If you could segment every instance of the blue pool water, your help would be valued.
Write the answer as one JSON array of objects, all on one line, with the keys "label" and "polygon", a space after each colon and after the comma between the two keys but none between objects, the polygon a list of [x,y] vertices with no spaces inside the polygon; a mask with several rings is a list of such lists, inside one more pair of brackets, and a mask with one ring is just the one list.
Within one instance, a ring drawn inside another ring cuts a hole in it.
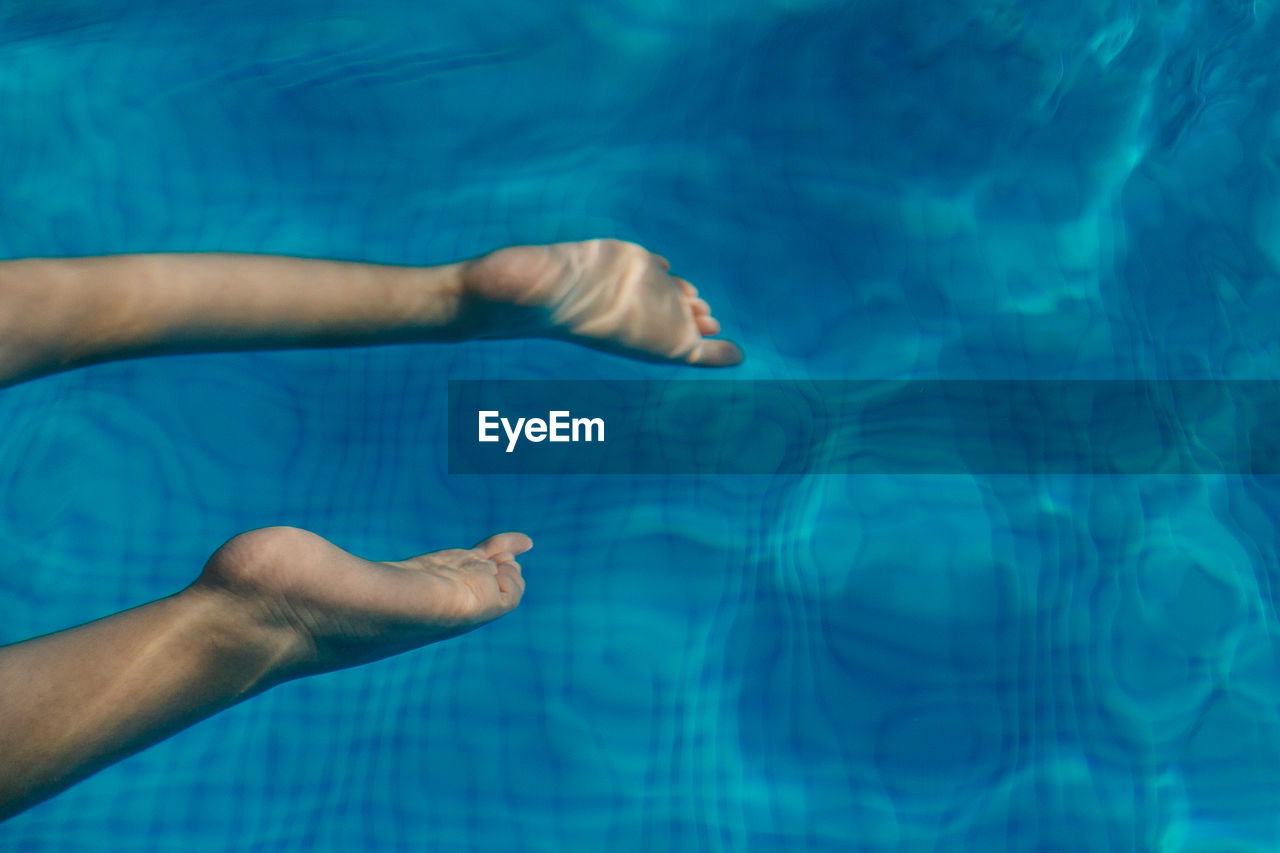
[{"label": "blue pool water", "polygon": [[[203,723],[0,826],[0,849],[34,851],[1274,850],[1280,847],[1280,640],[1276,480],[1246,477],[929,476],[460,478],[445,473],[446,379],[697,379],[679,368],[630,363],[547,341],[161,358],[95,367],[0,391],[0,642],[59,629],[176,591],[231,534],[272,523],[305,526],[362,555],[394,559],[516,528],[533,535],[526,600],[514,614],[468,636],[376,664],[285,685]],[[715,378],[1270,378],[1276,376],[1280,273],[1280,80],[1276,5],[1229,0],[819,2],[815,0],[406,3],[402,0],[162,3],[151,0],[15,0],[0,7],[0,257],[224,249],[415,264],[449,261],[504,244],[616,235],[660,250],[710,298],[749,361]]]}]

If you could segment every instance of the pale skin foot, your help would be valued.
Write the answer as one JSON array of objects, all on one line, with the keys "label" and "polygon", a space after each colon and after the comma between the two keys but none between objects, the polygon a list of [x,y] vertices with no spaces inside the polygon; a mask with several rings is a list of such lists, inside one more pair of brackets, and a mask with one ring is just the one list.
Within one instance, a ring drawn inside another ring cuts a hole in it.
[{"label": "pale skin foot", "polygon": [[394,562],[364,561],[309,532],[293,528],[264,528],[236,536],[212,555],[198,579],[179,594],[74,628],[0,648],[0,684],[22,686],[0,691],[0,820],[50,796],[103,767],[224,708],[288,679],[364,663],[464,633],[510,612],[520,601],[525,585],[516,557],[532,546],[524,533],[500,533],[469,549],[449,549]]},{"label": "pale skin foot", "polygon": [[471,262],[464,276],[468,292],[485,304],[526,309],[523,313],[499,311],[500,321],[490,324],[504,330],[503,334],[522,333],[561,337],[599,349],[645,359],[677,361],[706,366],[727,366],[742,362],[741,350],[729,341],[708,339],[720,331],[720,325],[690,282],[671,274],[669,261],[635,244],[608,239],[582,242],[504,248]]},{"label": "pale skin foot", "polygon": [[469,549],[448,549],[397,561],[380,562],[361,559],[308,531],[286,526],[253,530],[233,538],[211,557],[193,588],[228,595],[262,626],[278,629],[287,645],[302,645],[284,666],[289,676],[337,669],[370,661],[468,632],[515,609],[526,586],[516,557],[533,547],[528,535],[513,532],[497,534]]},{"label": "pale skin foot", "polygon": [[740,363],[743,353],[731,342],[711,338],[721,327],[691,284],[671,273],[667,260],[635,244],[608,239],[506,248],[472,260],[430,267],[407,267],[257,255],[221,254],[163,254],[0,261],[0,387],[84,364],[156,354],[462,340],[473,337],[553,336],[630,357],[715,367]]}]

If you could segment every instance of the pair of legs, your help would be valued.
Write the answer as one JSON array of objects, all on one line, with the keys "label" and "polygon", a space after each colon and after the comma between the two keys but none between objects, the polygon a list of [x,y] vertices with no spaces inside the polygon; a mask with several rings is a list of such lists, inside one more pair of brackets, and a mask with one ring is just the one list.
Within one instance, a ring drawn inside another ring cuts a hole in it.
[{"label": "pair of legs", "polygon": [[[525,588],[518,557],[533,545],[524,533],[499,533],[470,548],[439,551],[397,562],[365,561],[304,530],[266,527],[236,536],[215,552],[193,584],[174,595],[91,623],[0,648],[0,819],[12,815],[113,762],[254,694],[291,678],[364,663],[472,630],[514,609]],[[742,354],[732,343],[710,338],[720,327],[692,286],[671,274],[666,260],[628,242],[603,241],[506,248],[473,260],[438,267],[408,268],[263,256],[223,255],[144,255],[73,259],[30,259],[0,263],[0,386],[95,362],[151,354],[539,335],[557,337],[633,357],[710,366],[737,364]]]}]

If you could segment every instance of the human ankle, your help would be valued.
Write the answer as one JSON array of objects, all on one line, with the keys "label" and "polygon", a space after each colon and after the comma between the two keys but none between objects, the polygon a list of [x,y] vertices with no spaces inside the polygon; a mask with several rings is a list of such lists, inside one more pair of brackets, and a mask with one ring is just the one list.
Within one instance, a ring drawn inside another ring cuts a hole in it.
[{"label": "human ankle", "polygon": [[252,695],[293,677],[304,668],[314,653],[314,643],[295,625],[273,613],[271,608],[242,594],[197,580],[174,598],[184,611],[184,619],[198,630],[203,653],[208,655],[211,669],[221,672],[240,695]]}]

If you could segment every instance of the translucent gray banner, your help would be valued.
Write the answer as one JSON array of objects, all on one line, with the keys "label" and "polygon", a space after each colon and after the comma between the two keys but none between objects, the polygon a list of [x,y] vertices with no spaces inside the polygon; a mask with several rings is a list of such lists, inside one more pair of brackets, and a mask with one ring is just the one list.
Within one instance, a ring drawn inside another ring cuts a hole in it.
[{"label": "translucent gray banner", "polygon": [[536,381],[450,381],[448,469],[451,474],[934,474],[942,473],[1217,474],[1280,474],[1280,381],[949,381],[873,381],[749,382],[710,380],[669,382]]}]

